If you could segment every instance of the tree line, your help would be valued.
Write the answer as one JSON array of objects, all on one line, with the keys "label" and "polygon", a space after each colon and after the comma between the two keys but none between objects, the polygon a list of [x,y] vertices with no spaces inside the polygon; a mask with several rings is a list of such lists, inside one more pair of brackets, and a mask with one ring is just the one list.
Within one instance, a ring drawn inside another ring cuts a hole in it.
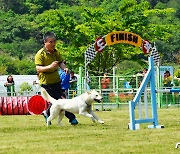
[{"label": "tree line", "polygon": [[[158,50],[161,56],[161,64],[164,65],[168,64],[179,65],[180,53],[180,2],[176,0],[100,0],[89,1],[83,0],[0,0],[0,64],[1,62],[0,69],[1,75],[8,74],[36,74],[34,62],[34,56],[39,49],[43,46],[42,36],[47,31],[54,31],[56,34],[58,39],[57,44],[57,49],[61,51],[63,57],[67,62],[68,67],[76,72],[80,66],[84,67],[84,53],[90,45],[94,43],[99,36],[103,36],[113,31],[127,31],[135,33],[139,35],[144,39],[147,39],[151,42],[155,42]],[[147,55],[144,55],[140,48],[136,48],[125,44],[118,44],[106,48],[102,53],[98,53],[94,60],[88,65],[88,69],[92,75],[101,75],[105,72],[112,73],[112,67],[117,66],[119,74],[132,73],[147,66]],[[124,61],[130,62],[134,65],[131,68],[124,63]]]}]

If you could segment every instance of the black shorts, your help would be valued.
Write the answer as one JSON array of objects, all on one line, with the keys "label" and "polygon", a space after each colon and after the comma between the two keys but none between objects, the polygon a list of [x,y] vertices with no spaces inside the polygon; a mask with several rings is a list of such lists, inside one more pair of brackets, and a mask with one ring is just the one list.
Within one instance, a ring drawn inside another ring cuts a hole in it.
[{"label": "black shorts", "polygon": [[59,83],[51,84],[49,84],[45,85],[47,84],[42,84],[41,87],[42,87],[47,91],[50,96],[56,99],[62,98],[60,97],[64,95],[63,94],[61,87],[61,82],[57,82]]}]

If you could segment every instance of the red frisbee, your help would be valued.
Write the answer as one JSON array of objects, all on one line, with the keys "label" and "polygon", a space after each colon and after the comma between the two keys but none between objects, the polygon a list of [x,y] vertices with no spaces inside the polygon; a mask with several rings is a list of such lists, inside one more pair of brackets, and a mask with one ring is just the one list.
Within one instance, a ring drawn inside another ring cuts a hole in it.
[{"label": "red frisbee", "polygon": [[38,95],[34,95],[36,96],[32,96],[29,101],[27,107],[28,105],[28,109],[31,114],[33,114],[40,115],[47,107],[46,101],[44,100],[42,96]]}]

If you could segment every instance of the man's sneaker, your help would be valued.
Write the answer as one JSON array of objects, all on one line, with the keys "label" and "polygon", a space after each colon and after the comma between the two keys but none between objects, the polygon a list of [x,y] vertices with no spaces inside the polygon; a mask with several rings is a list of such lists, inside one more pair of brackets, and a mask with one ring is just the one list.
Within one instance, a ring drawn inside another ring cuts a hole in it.
[{"label": "man's sneaker", "polygon": [[77,125],[78,123],[79,122],[75,119],[74,118],[71,122],[71,125]]}]

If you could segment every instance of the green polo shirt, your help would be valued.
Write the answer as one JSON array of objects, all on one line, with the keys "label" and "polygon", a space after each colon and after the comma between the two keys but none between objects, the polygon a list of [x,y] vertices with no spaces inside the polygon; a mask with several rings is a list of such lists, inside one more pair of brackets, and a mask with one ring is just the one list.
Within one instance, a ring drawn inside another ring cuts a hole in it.
[{"label": "green polo shirt", "polygon": [[[53,61],[57,61],[62,62],[63,60],[60,54],[61,53],[56,50],[55,49],[53,53],[48,52],[45,48],[40,49],[36,54],[35,57],[35,64],[41,66],[45,66],[50,65]],[[56,83],[60,81],[60,77],[59,76],[58,71],[59,70],[55,69],[50,71],[39,73],[39,75],[40,85],[45,84],[52,84]]]}]

